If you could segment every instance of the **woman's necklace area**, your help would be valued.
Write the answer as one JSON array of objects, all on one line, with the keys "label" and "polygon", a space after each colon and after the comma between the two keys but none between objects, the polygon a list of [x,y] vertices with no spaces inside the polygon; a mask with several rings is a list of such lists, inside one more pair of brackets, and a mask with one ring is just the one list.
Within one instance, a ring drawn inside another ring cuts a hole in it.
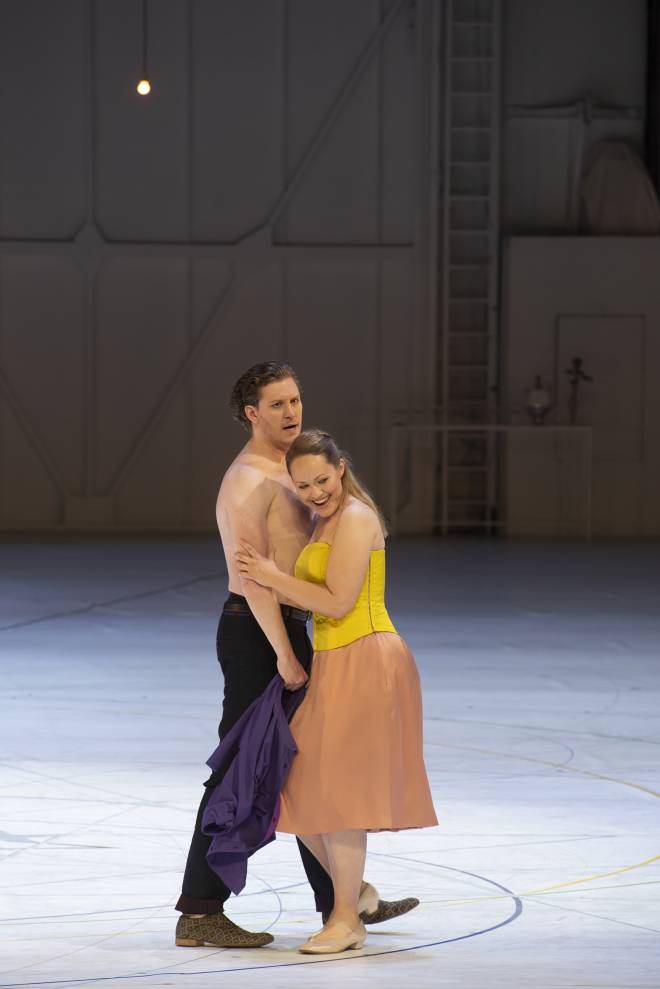
[{"label": "woman's necklace area", "polygon": [[325,521],[325,525],[316,527],[313,536],[313,541],[324,541],[331,545],[335,533],[345,504],[340,501],[339,505],[333,514]]}]

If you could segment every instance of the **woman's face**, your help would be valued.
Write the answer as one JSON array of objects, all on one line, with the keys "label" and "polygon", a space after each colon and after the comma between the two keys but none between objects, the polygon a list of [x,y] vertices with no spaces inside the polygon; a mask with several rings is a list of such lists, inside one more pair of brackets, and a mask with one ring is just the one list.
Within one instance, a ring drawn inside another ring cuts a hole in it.
[{"label": "woman's face", "polygon": [[291,476],[299,498],[314,512],[322,518],[328,518],[335,513],[341,501],[343,491],[342,482],[344,471],[344,461],[340,460],[339,466],[335,467],[322,455],[307,454],[296,458],[291,464],[290,469]]}]

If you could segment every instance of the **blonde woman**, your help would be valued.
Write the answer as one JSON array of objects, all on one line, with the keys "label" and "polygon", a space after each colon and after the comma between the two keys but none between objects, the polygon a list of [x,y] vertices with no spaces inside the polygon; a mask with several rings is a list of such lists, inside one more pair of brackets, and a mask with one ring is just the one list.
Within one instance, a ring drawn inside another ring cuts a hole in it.
[{"label": "blonde woman", "polygon": [[274,590],[314,614],[314,658],[306,698],[292,720],[291,728],[298,750],[281,795],[281,814],[276,830],[297,835],[331,876],[334,888],[334,907],[322,930],[299,948],[303,953],[324,954],[362,947],[366,934],[358,912],[375,908],[378,893],[363,881],[367,831],[430,827],[437,823],[423,760],[422,745],[422,710],[419,677],[412,654],[390,620],[384,604],[386,527],[377,506],[353,473],[348,459],[329,434],[313,429],[300,434],[286,454],[287,466],[299,498],[316,513],[316,524],[312,537],[297,559],[294,577],[287,574],[245,542],[237,555],[241,575]]}]

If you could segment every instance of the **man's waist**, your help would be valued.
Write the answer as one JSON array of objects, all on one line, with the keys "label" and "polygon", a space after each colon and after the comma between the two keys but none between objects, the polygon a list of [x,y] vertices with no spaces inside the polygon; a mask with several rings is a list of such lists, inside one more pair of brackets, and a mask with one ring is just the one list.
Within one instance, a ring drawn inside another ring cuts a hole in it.
[{"label": "man's waist", "polygon": [[[223,607],[223,613],[232,613],[252,615],[247,599],[243,596],[231,591]],[[305,623],[310,619],[310,612],[295,607],[291,605],[281,604],[280,609],[284,619]]]}]

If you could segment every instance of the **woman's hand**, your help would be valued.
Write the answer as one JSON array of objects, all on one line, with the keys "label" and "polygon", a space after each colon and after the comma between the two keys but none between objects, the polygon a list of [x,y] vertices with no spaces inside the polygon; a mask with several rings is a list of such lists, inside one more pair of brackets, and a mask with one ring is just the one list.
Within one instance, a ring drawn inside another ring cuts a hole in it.
[{"label": "woman's hand", "polygon": [[249,543],[242,541],[239,549],[235,555],[240,575],[244,579],[250,579],[265,587],[272,587],[274,579],[280,572],[275,562],[265,557]]}]

